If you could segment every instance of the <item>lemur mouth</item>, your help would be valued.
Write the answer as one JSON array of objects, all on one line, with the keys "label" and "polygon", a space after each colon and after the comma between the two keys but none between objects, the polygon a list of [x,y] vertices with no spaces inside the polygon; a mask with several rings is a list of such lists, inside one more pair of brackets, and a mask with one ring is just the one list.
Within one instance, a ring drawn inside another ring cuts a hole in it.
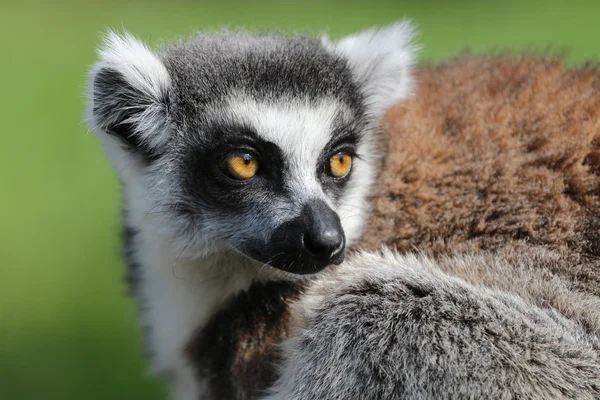
[{"label": "lemur mouth", "polygon": [[259,250],[255,248],[244,251],[244,254],[261,263],[266,264],[285,272],[301,275],[315,274],[332,265],[337,265],[343,262],[345,254],[344,246],[342,245],[329,257],[324,259],[317,256],[306,251],[299,251],[298,249],[287,246],[275,247],[267,249]]}]

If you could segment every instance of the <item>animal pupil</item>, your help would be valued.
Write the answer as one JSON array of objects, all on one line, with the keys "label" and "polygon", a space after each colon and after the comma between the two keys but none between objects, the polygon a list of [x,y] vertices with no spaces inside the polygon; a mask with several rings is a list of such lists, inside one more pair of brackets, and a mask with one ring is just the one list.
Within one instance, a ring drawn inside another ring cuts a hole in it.
[{"label": "animal pupil", "polygon": [[351,159],[350,155],[343,153],[333,156],[330,160],[330,167],[331,173],[334,177],[339,178],[343,177],[349,172],[351,165]]},{"label": "animal pupil", "polygon": [[228,172],[233,178],[238,179],[249,179],[254,176],[258,168],[256,160],[249,154],[239,154],[230,157],[226,163]]}]

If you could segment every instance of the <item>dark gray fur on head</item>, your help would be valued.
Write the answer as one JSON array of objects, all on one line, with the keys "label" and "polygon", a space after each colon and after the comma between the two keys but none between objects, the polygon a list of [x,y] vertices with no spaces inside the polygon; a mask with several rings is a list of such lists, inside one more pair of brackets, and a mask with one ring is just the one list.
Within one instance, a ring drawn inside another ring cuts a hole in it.
[{"label": "dark gray fur on head", "polygon": [[209,104],[214,103],[218,104],[234,91],[240,91],[249,96],[263,100],[277,101],[293,98],[303,98],[310,101],[334,97],[347,104],[360,114],[364,97],[352,76],[346,58],[328,51],[319,39],[302,36],[280,36],[272,34],[251,34],[247,32],[224,32],[199,35],[189,40],[165,47],[159,54],[172,78],[172,102],[175,120],[192,121],[203,118]]}]

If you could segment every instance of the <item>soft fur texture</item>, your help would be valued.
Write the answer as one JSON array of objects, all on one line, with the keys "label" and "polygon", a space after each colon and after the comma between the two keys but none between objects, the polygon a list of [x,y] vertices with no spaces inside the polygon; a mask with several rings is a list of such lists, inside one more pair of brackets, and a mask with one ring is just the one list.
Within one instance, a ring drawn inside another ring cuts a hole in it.
[{"label": "soft fur texture", "polygon": [[[312,284],[296,305],[298,332],[284,344],[285,364],[280,381],[269,400],[332,399],[425,399],[433,398],[550,399],[596,399],[600,394],[600,339],[575,321],[566,318],[548,305],[539,307],[507,292],[474,285],[440,271],[437,263],[426,257],[367,253],[355,257],[333,272],[326,272]],[[447,270],[488,267],[509,273],[516,268],[503,258],[467,257],[456,256],[442,261]],[[594,323],[600,322],[599,300],[595,299]],[[524,262],[519,268],[532,267]]]}]

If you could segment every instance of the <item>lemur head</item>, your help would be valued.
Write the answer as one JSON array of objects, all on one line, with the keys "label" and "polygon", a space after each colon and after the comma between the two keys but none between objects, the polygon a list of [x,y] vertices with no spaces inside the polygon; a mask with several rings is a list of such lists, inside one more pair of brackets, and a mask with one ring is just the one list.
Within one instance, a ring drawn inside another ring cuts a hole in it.
[{"label": "lemur head", "polygon": [[199,35],[191,40],[166,46],[155,52],[130,35],[108,34],[92,72],[89,87],[88,122],[103,141],[124,185],[125,206],[128,222],[140,229],[149,229],[161,234],[177,248],[195,251],[200,255],[219,250],[236,250],[251,258],[289,272],[302,274],[316,272],[328,265],[341,262],[346,246],[359,235],[367,207],[365,199],[373,180],[375,155],[374,130],[385,109],[407,95],[411,87],[410,70],[414,60],[411,25],[401,22],[381,30],[368,30],[332,43],[327,39],[232,32]]}]

